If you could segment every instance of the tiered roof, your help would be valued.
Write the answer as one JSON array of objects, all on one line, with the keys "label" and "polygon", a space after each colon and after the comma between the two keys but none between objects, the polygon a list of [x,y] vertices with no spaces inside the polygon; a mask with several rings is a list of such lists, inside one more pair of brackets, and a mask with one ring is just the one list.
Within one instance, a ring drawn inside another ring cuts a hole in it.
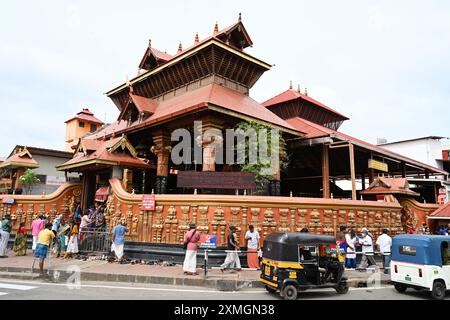
[{"label": "tiered roof", "polygon": [[393,194],[398,194],[414,196],[419,196],[420,194],[411,190],[410,190],[408,182],[406,178],[390,178],[378,177],[372,182],[368,188],[360,192],[360,194],[367,195],[372,194],[370,195]]},{"label": "tiered roof", "polygon": [[102,121],[95,117],[93,113],[87,108],[83,108],[82,111],[78,112],[77,115],[66,121],[64,122],[66,123],[76,119],[89,122],[94,124],[98,124],[102,125],[103,123]]}]

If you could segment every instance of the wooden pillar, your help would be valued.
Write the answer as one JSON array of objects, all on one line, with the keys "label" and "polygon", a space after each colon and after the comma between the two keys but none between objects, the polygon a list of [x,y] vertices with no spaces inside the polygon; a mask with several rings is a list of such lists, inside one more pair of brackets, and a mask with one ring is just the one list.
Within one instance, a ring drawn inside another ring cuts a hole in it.
[{"label": "wooden pillar", "polygon": [[157,167],[156,188],[156,193],[163,194],[167,192],[167,188],[169,168],[170,146],[170,136],[161,131],[154,135],[153,138],[154,146],[152,146],[152,151],[157,157]]},{"label": "wooden pillar", "polygon": [[366,173],[362,173],[361,178],[362,185],[362,189],[365,190],[366,188],[365,177],[366,179],[365,174]]},{"label": "wooden pillar", "polygon": [[406,178],[406,166],[405,162],[401,162],[402,178]]},{"label": "wooden pillar", "polygon": [[328,145],[323,145],[322,152],[322,180],[323,194],[323,198],[330,198],[330,188],[329,167],[329,149]]},{"label": "wooden pillar", "polygon": [[429,179],[429,172],[427,169],[425,172],[425,178],[428,179]]},{"label": "wooden pillar", "polygon": [[[212,118],[206,118],[202,120],[201,137],[198,137],[197,143],[203,148],[202,161],[202,171],[215,171],[216,159],[219,150],[218,149],[222,147],[223,139],[222,132],[223,126],[214,119]],[[219,157],[224,155],[219,153]]]},{"label": "wooden pillar", "polygon": [[352,188],[352,200],[356,200],[356,178],[355,169],[354,152],[354,148],[353,144],[349,143],[349,147],[350,169],[351,180]]}]

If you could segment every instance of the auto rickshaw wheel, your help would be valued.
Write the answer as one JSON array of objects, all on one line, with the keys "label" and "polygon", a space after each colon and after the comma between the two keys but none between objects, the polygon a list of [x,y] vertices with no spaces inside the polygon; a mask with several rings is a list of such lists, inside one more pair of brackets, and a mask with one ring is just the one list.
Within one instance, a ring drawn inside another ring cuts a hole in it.
[{"label": "auto rickshaw wheel", "polygon": [[338,294],[344,294],[348,293],[349,289],[348,285],[346,284],[348,283],[341,283],[335,288]]},{"label": "auto rickshaw wheel", "polygon": [[433,287],[431,293],[431,297],[436,300],[441,300],[445,298],[446,288],[444,283],[440,281],[436,281],[433,283]]},{"label": "auto rickshaw wheel", "polygon": [[270,293],[275,293],[277,290],[274,288],[268,285],[265,285],[266,292],[267,291]]},{"label": "auto rickshaw wheel", "polygon": [[404,286],[406,285],[396,283],[395,285],[394,283],[394,287],[399,293],[403,293],[407,290],[407,286]]},{"label": "auto rickshaw wheel", "polygon": [[296,286],[292,285],[287,285],[285,286],[284,286],[280,293],[281,296],[286,300],[296,300],[298,292]]}]

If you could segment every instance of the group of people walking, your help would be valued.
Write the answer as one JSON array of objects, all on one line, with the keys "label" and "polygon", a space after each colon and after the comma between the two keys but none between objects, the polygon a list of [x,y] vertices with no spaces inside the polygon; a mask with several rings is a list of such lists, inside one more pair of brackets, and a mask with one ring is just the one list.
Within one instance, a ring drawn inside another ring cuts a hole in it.
[{"label": "group of people walking", "polygon": [[[199,275],[196,271],[197,261],[197,251],[199,246],[200,234],[196,229],[196,225],[192,222],[189,226],[190,230],[184,235],[184,246],[186,250],[183,266],[184,275]],[[221,271],[232,269],[237,271],[241,270],[241,264],[239,256],[239,252],[240,248],[236,232],[237,228],[231,225],[228,232],[227,243],[226,257],[224,262],[221,266]],[[260,235],[253,225],[249,225],[249,229],[245,234],[244,238],[247,242],[247,264],[249,268],[258,269],[260,268],[260,263],[259,259],[260,253]]]},{"label": "group of people walking", "polygon": [[[386,275],[389,271],[391,252],[392,240],[387,229],[383,229],[381,234],[374,243],[374,238],[367,228],[362,228],[360,236],[357,236],[355,231],[351,228],[345,232],[345,227],[342,227],[337,240],[344,241],[341,247],[345,253],[346,262],[345,263],[346,268],[353,269],[366,270],[370,265],[377,266],[374,258],[375,252],[374,248],[376,247],[382,259],[384,272]],[[357,268],[357,254],[361,253],[361,259],[360,264]]]}]

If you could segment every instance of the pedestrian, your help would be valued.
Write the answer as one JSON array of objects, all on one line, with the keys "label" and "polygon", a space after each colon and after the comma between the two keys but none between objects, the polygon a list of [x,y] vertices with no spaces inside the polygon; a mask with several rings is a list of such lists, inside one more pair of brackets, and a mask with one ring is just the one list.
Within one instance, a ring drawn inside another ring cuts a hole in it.
[{"label": "pedestrian", "polygon": [[240,271],[241,267],[240,261],[238,253],[239,247],[237,243],[235,234],[236,228],[235,226],[230,226],[229,229],[227,249],[227,254],[226,258],[224,262],[221,266],[221,270],[222,272],[226,269],[234,269],[238,271]]},{"label": "pedestrian", "polygon": [[124,249],[125,236],[128,231],[128,230],[125,225],[124,219],[120,219],[118,223],[112,230],[112,242],[111,251],[113,251],[116,257],[119,262],[122,260]]},{"label": "pedestrian", "polygon": [[47,256],[50,245],[52,241],[55,241],[56,237],[54,232],[51,231],[53,223],[46,223],[45,228],[39,232],[36,248],[33,256],[39,259],[40,277],[45,277],[44,270],[44,262]]},{"label": "pedestrian", "polygon": [[346,252],[346,228],[345,226],[341,226],[339,227],[339,231],[336,235],[336,242],[337,246],[336,250],[340,250],[340,252],[343,256]]},{"label": "pedestrian", "polygon": [[358,243],[359,239],[356,235],[355,231],[351,228],[348,233],[347,233],[345,237],[346,239],[346,268],[352,269],[356,269],[357,265],[356,252],[356,244]]},{"label": "pedestrian", "polygon": [[255,230],[253,225],[249,225],[249,229],[246,233],[244,238],[247,240],[247,263],[249,268],[260,269],[258,255],[258,251],[260,248],[260,236],[257,230]]},{"label": "pedestrian", "polygon": [[44,215],[40,214],[36,219],[32,221],[31,226],[31,232],[33,239],[32,249],[33,253],[35,251],[37,242],[38,236],[41,230],[44,229],[45,225],[45,219]]},{"label": "pedestrian", "polygon": [[79,231],[80,231],[79,235],[79,239],[82,240],[84,239],[85,235],[85,231],[89,230],[88,229],[88,227],[91,222],[91,220],[88,213],[86,211],[81,218],[80,227]]},{"label": "pedestrian", "polygon": [[25,223],[21,222],[19,226],[19,228],[14,241],[13,251],[16,253],[16,256],[24,256],[26,255],[27,243],[26,232]]},{"label": "pedestrian", "polygon": [[382,231],[382,235],[379,236],[376,242],[377,247],[382,257],[382,261],[383,265],[384,273],[388,275],[390,267],[391,256],[392,238],[388,235],[388,231],[387,229],[383,229]]},{"label": "pedestrian", "polygon": [[54,220],[53,221],[52,228],[51,230],[56,233],[57,233],[61,222],[63,217],[62,217],[61,213],[60,215],[56,216]]},{"label": "pedestrian", "polygon": [[363,227],[361,231],[362,235],[362,236],[359,240],[359,242],[362,246],[362,257],[359,269],[366,270],[368,266],[369,261],[371,263],[369,264],[376,266],[376,263],[374,259],[373,241],[373,237],[372,236],[369,232],[367,228]]},{"label": "pedestrian", "polygon": [[72,222],[77,224],[78,225],[80,224],[82,216],[82,210],[80,202],[77,202],[75,209],[72,216]]},{"label": "pedestrian", "polygon": [[72,223],[69,239],[67,246],[66,252],[64,256],[64,259],[71,257],[74,254],[78,253],[78,227],[77,223]]},{"label": "pedestrian", "polygon": [[8,214],[6,215],[5,215],[1,223],[0,232],[0,258],[7,258],[6,251],[10,234],[12,228],[11,224],[10,215]]},{"label": "pedestrian", "polygon": [[183,265],[183,270],[184,274],[189,275],[199,275],[196,271],[197,261],[197,257],[198,243],[200,239],[200,233],[196,229],[195,223],[191,223],[189,226],[189,231],[186,232],[184,236],[184,246],[186,250],[185,257]]},{"label": "pedestrian", "polygon": [[66,249],[67,249],[68,241],[69,240],[68,236],[70,232],[70,225],[66,223],[64,219],[62,219],[59,227],[57,236],[59,240],[58,243],[58,248],[57,257],[60,257],[61,255],[65,255]]}]

